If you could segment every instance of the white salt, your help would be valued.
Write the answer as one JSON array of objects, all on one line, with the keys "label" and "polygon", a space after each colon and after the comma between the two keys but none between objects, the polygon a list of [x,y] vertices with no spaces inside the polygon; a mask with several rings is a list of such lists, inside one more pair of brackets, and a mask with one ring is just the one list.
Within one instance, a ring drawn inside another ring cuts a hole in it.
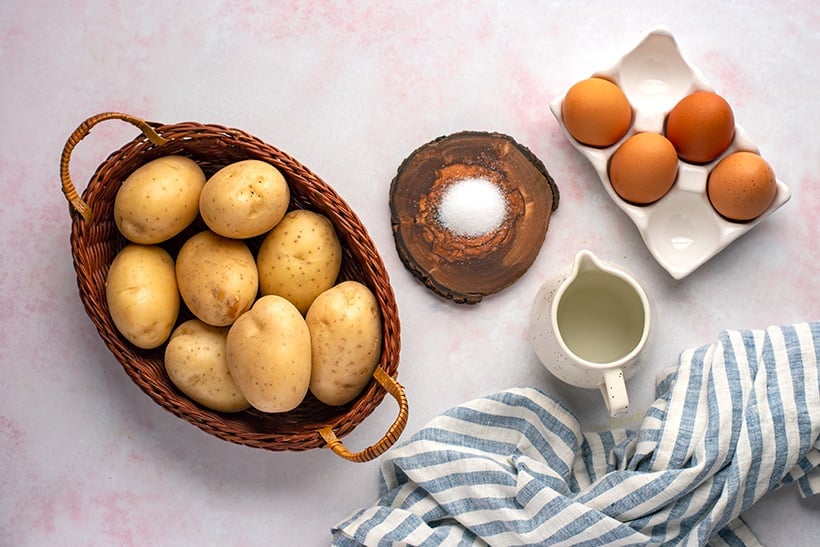
[{"label": "white salt", "polygon": [[507,213],[507,204],[503,193],[499,187],[490,180],[478,178],[466,178],[455,182],[445,189],[440,202],[437,213],[438,221],[444,228],[457,235],[468,237],[476,237],[488,234],[499,228],[504,221]]}]

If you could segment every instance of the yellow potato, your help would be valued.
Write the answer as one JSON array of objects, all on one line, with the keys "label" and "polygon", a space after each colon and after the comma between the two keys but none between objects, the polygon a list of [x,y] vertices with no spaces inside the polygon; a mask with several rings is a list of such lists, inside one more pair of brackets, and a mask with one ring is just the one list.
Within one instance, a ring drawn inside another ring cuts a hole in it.
[{"label": "yellow potato", "polygon": [[275,294],[287,298],[304,314],[318,295],[334,285],[340,270],[342,258],[341,246],[332,223],[323,215],[307,210],[295,210],[288,213],[264,239],[257,254],[257,266],[260,278],[260,290],[263,295]]},{"label": "yellow potato", "polygon": [[290,198],[289,186],[281,172],[273,166],[260,160],[244,160],[230,164],[216,172],[206,183],[200,195],[199,208],[206,225],[217,234],[227,237],[238,239],[249,238],[266,233],[276,225],[286,213]]},{"label": "yellow potato", "polygon": [[328,405],[343,405],[355,399],[367,385],[381,357],[382,335],[382,322],[377,300],[367,287],[357,281],[346,281],[337,285],[318,296],[307,313],[306,321],[311,337],[311,352],[312,358],[310,390],[316,398]]},{"label": "yellow potato", "polygon": [[131,244],[123,248],[115,257],[108,272],[106,282],[106,299],[111,317],[118,331],[128,340],[139,348],[149,349],[158,347],[167,340],[176,322],[180,305],[173,260],[169,254],[160,247]]},{"label": "yellow potato", "polygon": [[192,160],[185,157],[172,155],[156,159],[142,166],[129,175],[118,190],[114,202],[114,218],[119,231],[132,242],[143,244],[156,244],[175,236],[192,223],[197,218],[200,195],[205,183],[205,176],[200,167]]},{"label": "yellow potato", "polygon": [[226,341],[228,328],[210,326],[196,319],[192,319],[181,324],[172,333],[164,353],[164,364],[169,377],[175,386],[191,399],[211,409],[223,412],[238,412],[248,408],[249,404],[236,385],[227,366]]},{"label": "yellow potato", "polygon": [[222,237],[206,229],[187,240],[181,248],[176,261],[176,277],[182,299],[194,315],[205,323],[214,326],[227,326],[233,323],[239,316],[250,308],[258,292],[258,276],[253,256],[246,244],[241,241]]},{"label": "yellow potato", "polygon": [[290,411],[301,403],[308,391],[311,372],[311,350],[310,335],[303,316],[292,304],[282,297],[270,295],[262,297],[229,328],[226,344],[229,369],[235,381],[251,405],[260,411],[273,413]]}]

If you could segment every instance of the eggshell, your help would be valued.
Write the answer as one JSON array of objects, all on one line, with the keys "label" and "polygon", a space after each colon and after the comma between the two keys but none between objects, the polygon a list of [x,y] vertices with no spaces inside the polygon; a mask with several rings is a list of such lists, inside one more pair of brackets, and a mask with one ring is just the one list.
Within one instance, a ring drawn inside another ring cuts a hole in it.
[{"label": "eggshell", "polygon": [[713,92],[701,90],[689,94],[678,102],[669,113],[666,124],[666,136],[673,144],[682,160],[692,163],[708,163],[715,159],[728,148],[734,138],[735,126],[733,111],[727,101]]},{"label": "eggshell", "polygon": [[775,198],[777,187],[775,175],[770,165],[759,155],[751,152],[739,151],[731,154],[722,159],[711,172],[707,184],[707,191],[710,202],[717,212],[728,219],[743,222],[756,218],[766,211]]},{"label": "eggshell", "polygon": [[569,89],[563,101],[562,110],[563,121],[567,130],[575,139],[584,144],[596,147],[606,147],[618,142],[626,133],[632,120],[632,108],[623,91],[615,84],[602,78],[590,78],[579,82]]},{"label": "eggshell", "polygon": [[647,132],[633,135],[620,145],[611,158],[609,169],[610,181],[615,192],[623,199],[634,204],[645,205],[661,199],[672,187],[676,179],[678,167],[678,158],[674,147],[671,142],[662,135]]}]

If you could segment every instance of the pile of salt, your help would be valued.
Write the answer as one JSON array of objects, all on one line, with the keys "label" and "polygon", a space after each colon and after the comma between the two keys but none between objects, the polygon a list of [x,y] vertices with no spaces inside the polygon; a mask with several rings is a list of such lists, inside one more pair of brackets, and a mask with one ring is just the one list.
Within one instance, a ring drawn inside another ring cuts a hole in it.
[{"label": "pile of salt", "polygon": [[507,207],[504,195],[500,188],[490,180],[479,178],[465,178],[454,183],[444,190],[437,212],[437,219],[444,228],[457,235],[473,238],[488,234],[500,227],[504,221],[507,213]]}]

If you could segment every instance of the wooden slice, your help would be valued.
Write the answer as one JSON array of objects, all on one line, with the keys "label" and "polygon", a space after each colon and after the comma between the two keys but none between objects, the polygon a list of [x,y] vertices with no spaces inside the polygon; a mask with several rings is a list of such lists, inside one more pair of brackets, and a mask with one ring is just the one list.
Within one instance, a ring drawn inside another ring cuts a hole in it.
[{"label": "wooden slice", "polygon": [[[519,279],[533,263],[545,239],[551,213],[558,208],[559,196],[558,188],[542,162],[529,150],[507,135],[496,133],[465,131],[438,138],[418,148],[402,162],[391,184],[390,193],[391,222],[397,251],[404,265],[426,286],[438,295],[458,303],[476,304],[485,296],[499,292]],[[506,216],[498,228],[479,235],[467,237],[440,223],[438,209],[443,194],[452,184],[471,178],[491,181],[499,187],[506,201]]]}]

